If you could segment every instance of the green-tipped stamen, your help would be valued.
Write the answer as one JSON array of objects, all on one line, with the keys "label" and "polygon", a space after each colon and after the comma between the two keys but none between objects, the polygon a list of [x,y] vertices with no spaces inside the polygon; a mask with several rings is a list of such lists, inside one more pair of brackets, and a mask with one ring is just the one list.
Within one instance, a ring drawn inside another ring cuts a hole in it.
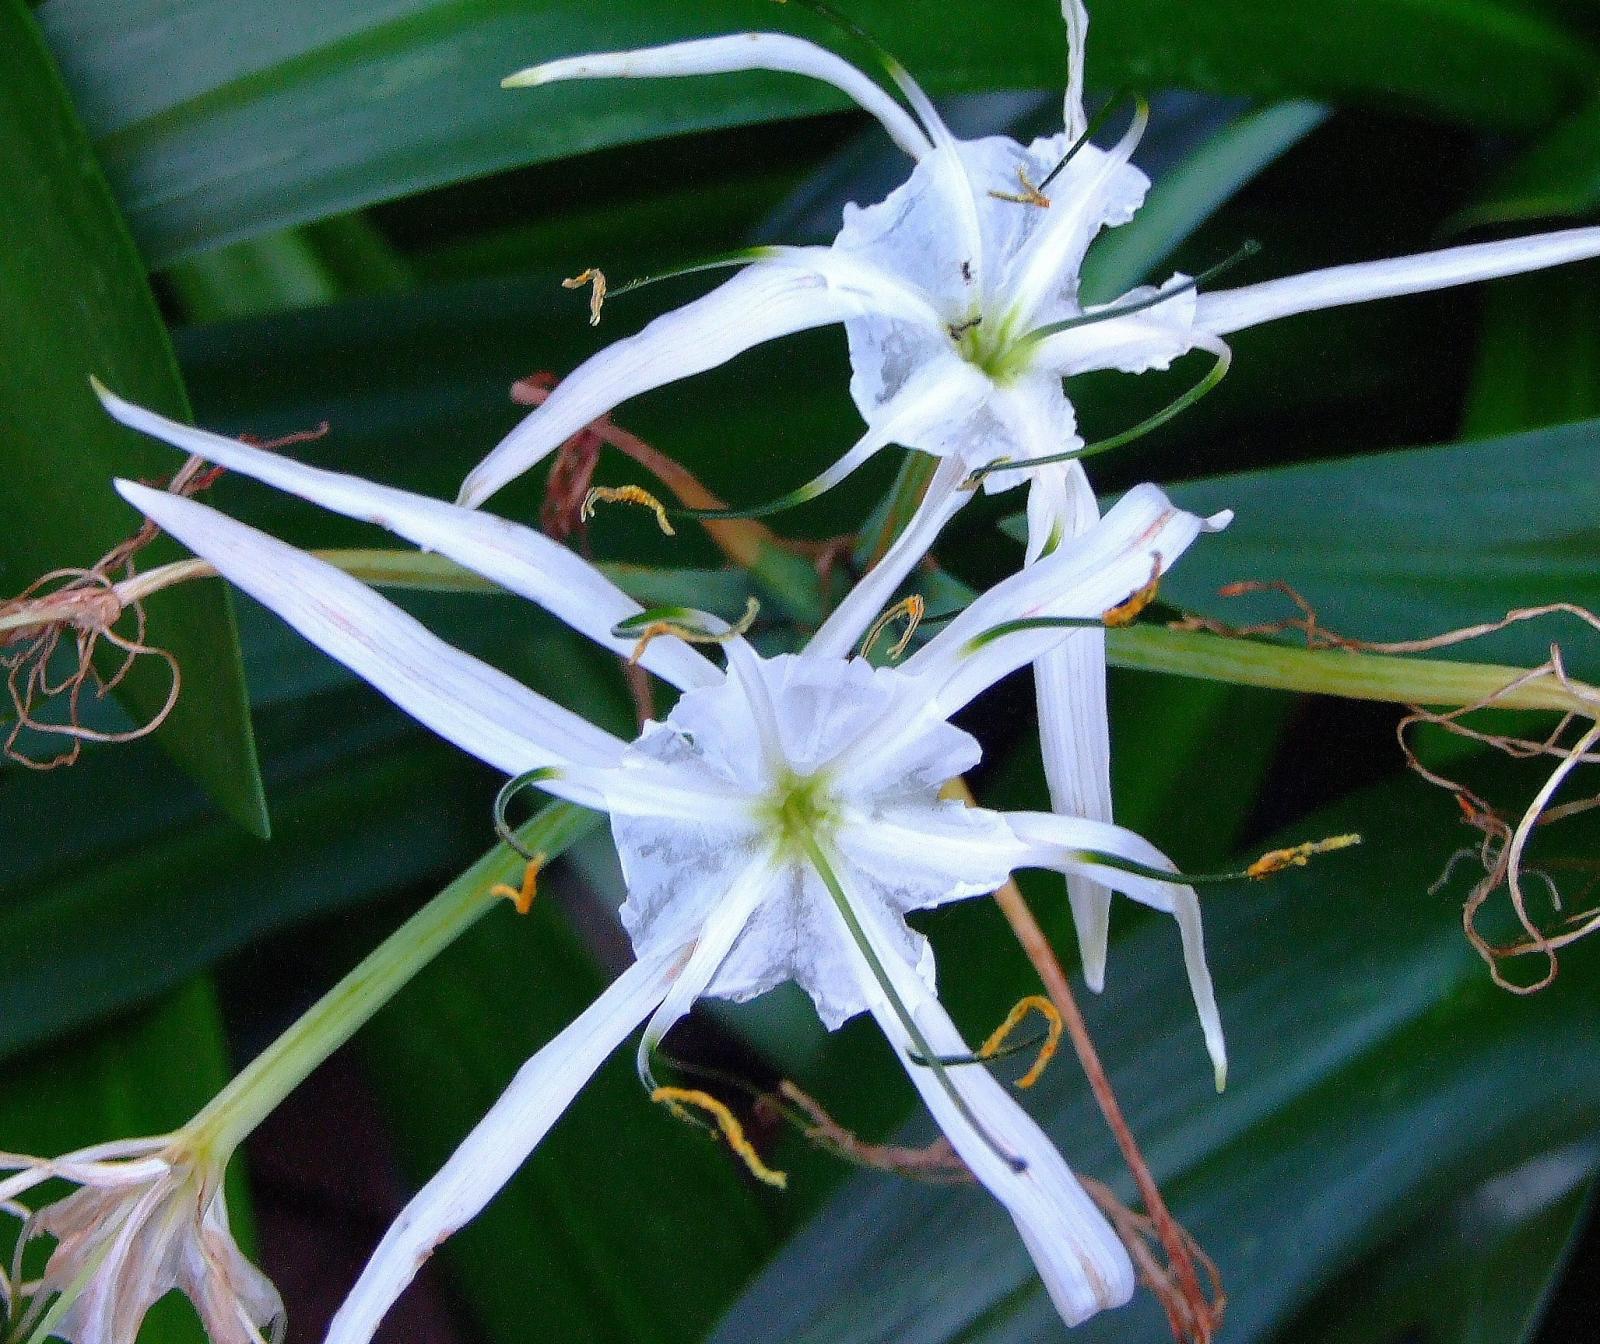
[{"label": "green-tipped stamen", "polygon": [[683,506],[667,507],[668,517],[707,521],[763,518],[804,504],[820,496],[827,487],[819,484],[820,478],[815,478],[776,498],[760,504],[743,507],[701,508]]},{"label": "green-tipped stamen", "polygon": [[613,299],[656,283],[712,270],[735,267],[769,259],[778,254],[778,249],[768,246],[755,246],[712,255],[670,269],[634,278],[623,284],[608,291],[607,297]]},{"label": "green-tipped stamen", "polygon": [[1117,106],[1128,97],[1139,97],[1125,87],[1116,91],[1090,121],[1083,132],[1068,149],[1062,158],[1036,186],[1035,190],[1042,192],[1070,163],[1073,159],[1099,132],[1110,118]]},{"label": "green-tipped stamen", "polygon": [[1021,338],[1021,342],[1034,343],[1054,335],[1147,311],[1206,284],[1261,251],[1261,245],[1256,240],[1247,240],[1230,256],[1194,276],[1146,297],[1123,305],[1101,308],[1033,330]]},{"label": "green-tipped stamen", "polygon": [[506,819],[506,812],[512,799],[525,788],[560,777],[561,771],[553,767],[542,767],[525,772],[508,780],[497,793],[493,806],[494,830],[501,841],[530,863],[537,861],[539,856],[525,848],[518,839]]},{"label": "green-tipped stamen", "polygon": [[797,837],[832,898],[850,934],[914,1048],[914,1057],[920,1057],[918,1062],[931,1070],[962,1118],[994,1153],[1013,1171],[1019,1173],[1027,1169],[1026,1162],[1003,1148],[984,1128],[950,1079],[939,1056],[933,1049],[893,985],[888,973],[866,933],[839,880],[815,836],[808,831]]},{"label": "green-tipped stamen", "polygon": [[1052,629],[1106,629],[1106,623],[1102,617],[1026,617],[1000,623],[971,637],[962,649],[962,656],[971,655],[998,639],[1009,634],[1033,630]]},{"label": "green-tipped stamen", "polygon": [[[1001,1046],[988,1054],[970,1053],[934,1056],[932,1061],[946,1067],[956,1067],[978,1064],[987,1064],[1037,1050],[1047,1038],[1046,1033],[1039,1032],[1015,1042]],[[915,1052],[908,1052],[907,1056],[913,1063],[926,1066],[930,1061]]]},{"label": "green-tipped stamen", "polygon": [[1197,403],[1218,386],[1228,373],[1232,363],[1232,353],[1225,345],[1216,352],[1214,366],[1203,378],[1160,410],[1130,428],[1110,437],[1089,443],[1078,449],[1020,460],[998,459],[974,469],[962,483],[965,488],[975,488],[989,475],[1004,471],[1026,471],[1044,465],[1080,460],[1122,447],[1158,429]]},{"label": "green-tipped stamen", "polygon": [[1240,870],[1216,873],[1190,874],[1146,865],[1126,857],[1092,849],[1077,849],[1068,851],[1081,861],[1169,884],[1190,886],[1223,884],[1241,881],[1260,881],[1290,867],[1305,867],[1312,857],[1360,845],[1361,835],[1343,834],[1316,841],[1312,841],[1270,851]]}]

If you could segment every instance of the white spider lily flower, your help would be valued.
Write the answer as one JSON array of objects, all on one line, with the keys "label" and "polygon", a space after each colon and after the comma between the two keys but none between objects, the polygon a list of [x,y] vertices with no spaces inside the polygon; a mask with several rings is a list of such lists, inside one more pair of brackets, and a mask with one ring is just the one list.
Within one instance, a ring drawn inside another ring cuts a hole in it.
[{"label": "white spider lily flower", "polygon": [[282,1337],[286,1317],[280,1296],[269,1280],[244,1257],[231,1234],[223,1189],[224,1162],[182,1132],[171,1136],[104,1143],[51,1160],[0,1154],[0,1169],[16,1173],[0,1181],[0,1206],[19,1213],[19,1197],[53,1178],[71,1182],[79,1188],[26,1218],[15,1259],[20,1264],[23,1245],[41,1233],[56,1240],[41,1278],[14,1286],[30,1306],[13,1320],[15,1338],[60,1338],[75,1344],[126,1344],[137,1336],[144,1317],[157,1300],[176,1287],[190,1300],[213,1344],[257,1344]]},{"label": "white spider lily flower", "polygon": [[[1107,151],[1086,142],[1082,66],[1089,19],[1081,0],[1063,0],[1069,62],[1063,133],[1024,145],[1003,136],[957,141],[909,75],[884,58],[910,112],[831,52],[792,37],[748,32],[640,50],[559,60],[513,75],[507,85],[528,86],[578,78],[675,76],[758,68],[805,74],[835,85],[876,117],[915,164],[908,180],[876,206],[846,206],[842,229],[828,248],[756,248],[746,269],[721,287],[603,350],[571,374],[465,480],[460,501],[475,507],[603,412],[639,392],[706,370],[776,336],[843,321],[853,370],[849,388],[868,430],[836,464],[789,499],[812,498],[890,443],[958,460],[992,491],[1028,483],[1028,563],[1093,522],[1099,509],[1076,454],[1086,450],[1062,379],[1094,370],[1161,370],[1192,349],[1212,353],[1217,368],[1195,391],[1211,386],[1228,367],[1225,335],[1284,316],[1540,269],[1600,254],[1600,228],[1579,229],[1349,266],[1198,296],[1188,276],[1086,308],[1079,295],[1080,265],[1096,234],[1132,219],[1151,184],[1130,160],[1145,122],[1142,107],[1122,140]],[[1088,630],[1053,645],[1034,666],[1045,768],[1056,810],[1099,820],[1112,817],[1103,635]],[[1102,983],[1110,892],[1086,878],[1068,882],[1089,985]],[[909,572],[934,532],[921,527],[883,557],[880,583],[893,590]],[[931,498],[928,507],[946,517],[969,496]]]},{"label": "white spider lily flower", "polygon": [[[1085,873],[1187,920],[1195,898],[1165,859],[1139,838],[1100,821],[1008,815],[940,800],[939,788],[977,763],[978,743],[947,720],[974,696],[1064,636],[1051,622],[1091,621],[1145,583],[1154,562],[1171,564],[1209,523],[1174,507],[1153,485],[1133,489],[1102,521],[978,600],[897,671],[848,655],[878,611],[848,600],[828,624],[829,647],[765,659],[725,628],[726,672],[671,633],[649,643],[644,662],[682,693],[671,713],[624,743],[442,642],[370,589],[321,561],[191,500],[119,481],[129,502],[432,729],[496,767],[608,813],[629,894],[621,911],[637,960],[591,1007],[524,1066],[496,1105],[392,1226],[331,1329],[332,1344],[363,1344],[434,1246],[477,1212],[518,1167],[593,1071],[637,1025],[648,1020],[639,1057],[646,1077],[654,1044],[701,995],[746,999],[790,979],[805,987],[829,1028],[864,1010],[875,1016],[955,1149],[1012,1216],[1063,1319],[1075,1323],[1130,1296],[1134,1277],[1125,1251],[1045,1135],[981,1066],[945,1065],[968,1050],[935,996],[933,952],[905,914],[991,891],[1021,864]],[[319,469],[156,416],[101,392],[113,416],[181,448],[437,551],[542,604],[609,649],[626,649],[616,624],[645,614],[598,572],[539,533],[501,518]],[[1222,1039],[1201,949],[1185,932],[1184,945],[1207,1042],[1220,1075]]]}]

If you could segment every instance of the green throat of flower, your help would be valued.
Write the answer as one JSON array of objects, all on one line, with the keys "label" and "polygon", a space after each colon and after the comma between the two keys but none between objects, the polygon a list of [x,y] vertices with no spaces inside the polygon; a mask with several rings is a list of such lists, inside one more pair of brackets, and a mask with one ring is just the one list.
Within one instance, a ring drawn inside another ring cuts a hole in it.
[{"label": "green throat of flower", "polygon": [[1027,368],[1032,343],[1025,337],[1018,339],[1017,324],[1014,314],[987,315],[979,314],[963,322],[951,324],[948,329],[957,350],[963,359],[981,370],[997,385],[1006,386]]},{"label": "green throat of flower", "polygon": [[823,774],[802,775],[785,768],[760,807],[761,816],[774,836],[778,852],[789,857],[808,854],[810,843],[831,834],[837,822],[835,805],[829,790],[829,779]]}]

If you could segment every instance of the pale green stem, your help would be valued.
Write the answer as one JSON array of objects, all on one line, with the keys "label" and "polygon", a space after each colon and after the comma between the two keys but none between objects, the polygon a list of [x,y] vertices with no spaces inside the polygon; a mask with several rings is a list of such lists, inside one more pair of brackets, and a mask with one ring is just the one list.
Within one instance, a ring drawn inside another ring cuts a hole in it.
[{"label": "pale green stem", "polygon": [[[366,582],[385,587],[444,592],[500,592],[498,586],[440,555],[391,549],[343,549],[310,552],[316,557]],[[155,593],[188,582],[217,576],[215,568],[206,560],[190,559],[166,564],[117,583],[109,588],[123,606],[144,600]],[[8,631],[27,628],[58,621],[72,622],[84,615],[82,606],[63,593],[49,593],[0,609],[0,638]]]},{"label": "pale green stem", "polygon": [[[1117,666],[1265,688],[1434,707],[1464,707],[1491,699],[1497,708],[1575,713],[1593,719],[1600,711],[1600,690],[1570,679],[1564,682],[1552,672],[1530,678],[1530,669],[1441,659],[1299,648],[1199,632],[1143,626],[1107,631],[1107,659]],[[1503,695],[1497,695],[1518,680],[1522,683]]]},{"label": "pale green stem", "polygon": [[[1108,658],[1118,666],[1251,686],[1405,704],[1454,707],[1478,704],[1494,695],[1496,708],[1572,712],[1593,718],[1600,705],[1600,690],[1550,674],[1530,679],[1502,696],[1495,696],[1531,669],[1437,658],[1297,648],[1258,640],[1147,626],[1107,630]],[[369,583],[388,588],[467,593],[503,593],[498,586],[438,554],[392,549],[342,549],[312,552],[326,562]],[[125,604],[183,582],[215,575],[204,560],[185,560],[154,569],[114,587]],[[70,609],[56,610],[47,596],[0,613],[0,633],[72,616]],[[921,470],[904,471],[892,512],[897,514],[917,496]],[[613,566],[606,572],[629,587],[627,567]],[[916,453],[907,462],[920,470],[934,461]]]},{"label": "pale green stem", "polygon": [[[186,1127],[181,1135],[188,1147],[223,1163],[237,1146],[291,1091],[359,1029],[425,966],[502,899],[489,893],[496,883],[516,884],[524,863],[518,856],[496,846],[395,931],[234,1078]],[[567,803],[550,803],[517,833],[526,849],[552,859],[581,837],[600,819],[598,814]]]},{"label": "pale green stem", "polygon": [[[309,553],[344,572],[379,587],[431,592],[503,594],[506,590],[440,554],[387,548],[317,549]],[[188,559],[161,566],[113,585],[110,589],[124,606],[143,600],[160,591],[191,581],[216,577],[216,569],[206,560]],[[82,605],[67,594],[44,594],[10,606],[0,605],[0,638],[8,631],[59,621],[70,622],[83,615]],[[645,566],[606,562],[597,567],[623,590],[648,599],[659,571]]]}]

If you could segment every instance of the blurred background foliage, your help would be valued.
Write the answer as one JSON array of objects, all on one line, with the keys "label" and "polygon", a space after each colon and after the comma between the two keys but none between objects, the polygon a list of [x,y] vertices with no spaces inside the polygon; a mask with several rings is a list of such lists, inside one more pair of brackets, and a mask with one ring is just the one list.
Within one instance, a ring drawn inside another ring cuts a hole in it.
[{"label": "blurred background foliage", "polygon": [[[615,301],[597,330],[558,279],[597,264],[617,280],[751,241],[825,241],[844,201],[881,196],[904,169],[877,129],[805,81],[766,75],[502,93],[500,76],[549,56],[769,25],[836,43],[807,12],[751,0],[344,0],[0,1],[0,315],[9,334],[0,368],[0,592],[17,593],[46,568],[88,565],[135,527],[108,478],[165,471],[159,453],[99,415],[86,376],[219,429],[271,437],[329,422],[310,459],[442,495],[516,418],[512,381],[580,358],[704,287],[695,277]],[[1526,1001],[1494,989],[1459,934],[1460,884],[1431,888],[1465,831],[1450,800],[1402,771],[1391,711],[1122,671],[1112,685],[1119,815],[1193,870],[1290,838],[1360,829],[1368,844],[1338,864],[1209,898],[1208,938],[1235,1061],[1227,1095],[1213,1097],[1168,927],[1119,907],[1108,988],[1091,1020],[1157,1177],[1228,1280],[1228,1341],[1508,1341],[1584,1339],[1597,1242],[1586,1230],[1600,1145],[1600,965],[1575,952],[1554,988]],[[495,779],[423,733],[251,605],[208,583],[151,605],[151,638],[183,659],[181,708],[151,741],[90,750],[72,770],[0,769],[0,1141],[41,1152],[177,1123],[389,928],[486,848]],[[1094,473],[1106,494],[1148,477],[1241,517],[1173,575],[1172,601],[1232,619],[1214,590],[1234,577],[1290,579],[1337,629],[1379,639],[1426,633],[1558,598],[1600,605],[1600,267],[1285,322],[1239,338],[1234,374],[1208,402]],[[1157,96],[1140,161],[1161,184],[1142,216],[1096,249],[1089,284],[1104,294],[1263,241],[1244,280],[1592,215],[1600,204],[1600,8],[1586,0],[1097,0],[1089,78],[1101,95],[1129,82]],[[451,1243],[392,1326],[397,1340],[972,1342],[1054,1340],[1061,1332],[1001,1214],[978,1194],[850,1173],[791,1134],[762,1133],[793,1178],[786,1197],[751,1185],[716,1146],[652,1109],[618,1063],[480,1221]],[[584,1004],[620,960],[615,862],[598,834],[574,847],[530,917],[497,911],[436,962],[248,1150],[264,1265],[286,1288],[294,1338],[311,1339],[387,1214],[458,1140],[523,1058]],[[802,336],[626,406],[617,418],[737,502],[807,478],[857,433],[838,331]],[[1059,118],[1063,36],[1052,0],[849,0],[846,7],[941,97],[960,133],[1032,134]],[[684,1047],[756,1081],[791,1076],[864,1135],[923,1129],[894,1065],[869,1029],[825,1035],[796,993],[695,1016]],[[622,730],[632,713],[617,667],[538,614],[493,595],[407,598],[440,632]],[[593,523],[593,550],[735,611],[752,583],[780,616],[807,603],[784,576],[732,574],[702,535],[663,539],[645,516],[615,511]],[[957,1020],[984,1031],[1032,982],[996,911],[976,902],[928,917]],[[970,715],[987,748],[979,796],[1036,805],[1043,795],[1026,683],[1005,686]],[[1071,1065],[1059,1063],[1031,1104],[1079,1167],[1114,1181],[1115,1153]],[[966,510],[938,552],[954,576],[981,584],[1017,565],[1010,497]],[[303,545],[376,545],[369,532],[227,479],[216,503]],[[1083,378],[1073,391],[1091,435],[1137,421],[1183,385],[1181,381]],[[887,459],[778,525],[822,538],[857,527],[893,477]],[[1092,1341],[1160,1339],[1160,1315],[1148,1299],[1081,1332]],[[109,728],[145,717],[166,692],[158,676],[101,711]],[[1470,655],[1535,664],[1553,636],[1541,626]],[[1027,888],[1065,955],[1072,938],[1058,883]],[[1594,833],[1578,822],[1547,856],[1593,874]],[[1470,750],[1454,765],[1501,788],[1534,778]],[[142,1340],[192,1340],[196,1328],[181,1309],[152,1316]],[[496,506],[533,517],[543,484],[526,481]],[[1596,672],[1594,646],[1563,638],[1573,670]],[[605,457],[598,480],[635,480],[631,465]]]}]

